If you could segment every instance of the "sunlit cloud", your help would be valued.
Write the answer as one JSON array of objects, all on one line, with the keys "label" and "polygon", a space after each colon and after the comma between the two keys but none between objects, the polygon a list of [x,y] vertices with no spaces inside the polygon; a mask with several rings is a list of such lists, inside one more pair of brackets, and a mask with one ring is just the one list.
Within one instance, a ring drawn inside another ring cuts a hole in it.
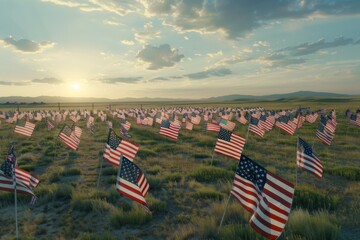
[{"label": "sunlit cloud", "polygon": [[100,77],[102,78],[97,78],[94,80],[105,84],[113,84],[124,83],[128,83],[133,84],[138,82],[142,80],[142,77],[120,77],[110,78]]},{"label": "sunlit cloud", "polygon": [[31,82],[36,83],[40,83],[55,84],[59,84],[63,83],[63,81],[56,78],[44,78],[40,79],[32,79]]},{"label": "sunlit cloud", "polygon": [[39,43],[33,41],[28,39],[21,39],[17,40],[11,36],[10,36],[3,39],[0,39],[0,43],[1,41],[5,47],[12,47],[15,52],[22,53],[37,53],[41,52],[46,49],[48,49],[54,47],[55,43],[48,41],[43,41]]},{"label": "sunlit cloud", "polygon": [[147,69],[152,70],[160,69],[165,67],[169,67],[173,66],[183,58],[184,58],[184,55],[180,54],[178,50],[176,49],[171,49],[169,44],[163,44],[158,47],[154,47],[149,45],[146,45],[136,56],[137,59],[141,62],[146,64],[147,65]]}]

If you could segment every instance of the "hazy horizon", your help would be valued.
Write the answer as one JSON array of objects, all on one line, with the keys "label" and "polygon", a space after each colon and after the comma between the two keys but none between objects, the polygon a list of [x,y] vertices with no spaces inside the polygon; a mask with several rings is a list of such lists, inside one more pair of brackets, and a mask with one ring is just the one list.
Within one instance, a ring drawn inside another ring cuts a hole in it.
[{"label": "hazy horizon", "polygon": [[356,95],[360,86],[360,33],[358,24],[360,20],[360,6],[357,1],[277,1],[239,1],[235,0],[209,1],[175,1],[169,0],[155,1],[139,0],[135,1],[69,0],[5,0],[0,3],[0,96],[44,96],[115,98],[173,98],[196,99],[236,94],[257,96],[300,91],[312,91]]}]

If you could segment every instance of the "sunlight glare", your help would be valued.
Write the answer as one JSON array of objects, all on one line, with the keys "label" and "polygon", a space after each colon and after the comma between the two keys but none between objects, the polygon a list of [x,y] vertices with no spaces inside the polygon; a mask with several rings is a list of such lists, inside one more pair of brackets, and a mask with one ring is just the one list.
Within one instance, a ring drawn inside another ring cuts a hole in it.
[{"label": "sunlight glare", "polygon": [[76,82],[72,83],[72,88],[75,90],[79,90],[80,88],[80,83]]}]

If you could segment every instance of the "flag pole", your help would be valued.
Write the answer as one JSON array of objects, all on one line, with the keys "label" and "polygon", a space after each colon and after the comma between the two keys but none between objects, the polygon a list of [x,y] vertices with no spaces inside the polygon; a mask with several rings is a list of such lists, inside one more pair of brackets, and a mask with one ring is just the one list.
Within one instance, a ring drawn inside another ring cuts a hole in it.
[{"label": "flag pole", "polygon": [[16,182],[15,169],[13,174],[14,188],[14,195],[15,211],[15,219],[16,235],[16,239],[19,239],[18,226],[18,218],[17,201],[17,195]]},{"label": "flag pole", "polygon": [[[101,159],[99,173],[97,184],[97,187],[99,187],[101,175],[102,172],[103,160],[104,162],[103,157],[101,157]],[[110,135],[112,128],[109,128],[108,138],[107,139],[111,138],[110,137]],[[104,152],[105,152],[106,146],[105,144],[104,148]]]},{"label": "flag pole", "polygon": [[222,218],[220,222],[220,224],[218,230],[218,234],[219,232],[221,227],[223,223],[224,217],[225,219],[225,214],[226,214],[229,202],[231,197],[231,193],[230,193],[228,198],[226,204]]}]

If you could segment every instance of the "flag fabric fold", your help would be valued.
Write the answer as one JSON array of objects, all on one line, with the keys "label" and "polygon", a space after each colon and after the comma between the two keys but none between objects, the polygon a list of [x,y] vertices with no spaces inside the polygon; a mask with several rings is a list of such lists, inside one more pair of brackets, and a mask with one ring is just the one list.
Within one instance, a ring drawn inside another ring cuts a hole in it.
[{"label": "flag fabric fold", "polygon": [[222,128],[220,128],[220,129],[214,151],[219,154],[221,154],[232,158],[236,160],[239,160],[242,153],[242,151],[246,141],[246,139],[239,136],[232,132]]},{"label": "flag fabric fold", "polygon": [[103,159],[115,166],[119,166],[120,162],[120,156],[122,155],[131,161],[133,161],[139,148],[139,145],[135,144],[128,140],[123,139],[116,135],[116,134],[113,129],[109,129],[108,139],[107,140],[103,156]]},{"label": "flag fabric fold", "polygon": [[265,237],[271,239],[277,239],[281,234],[286,224],[290,212],[294,194],[294,185],[291,183],[271,173],[246,156],[242,155],[235,175],[233,186],[231,191],[231,195],[236,198],[245,209],[252,214],[252,216],[249,221],[250,225],[259,233]]},{"label": "flag fabric fold", "polygon": [[321,178],[323,173],[323,168],[322,163],[310,146],[302,139],[298,137],[297,150],[297,155],[296,162],[298,167],[304,170],[309,172],[314,175],[318,178]]},{"label": "flag fabric fold", "polygon": [[60,132],[58,136],[58,139],[71,149],[76,151],[80,143],[80,139],[76,136],[75,132],[69,127],[66,125],[65,124],[63,128]]},{"label": "flag fabric fold", "polygon": [[24,136],[26,136],[30,137],[32,134],[35,128],[35,124],[32,123],[24,119],[19,119],[21,120],[17,120],[16,126],[14,132]]},{"label": "flag fabric fold", "polygon": [[131,161],[125,157],[121,156],[121,163],[119,167],[117,178],[116,186],[116,190],[121,194],[127,197],[132,200],[137,202],[143,206],[144,208],[148,210],[148,207],[145,198],[149,190],[149,185],[147,181],[145,176],[138,166],[137,166]]}]

